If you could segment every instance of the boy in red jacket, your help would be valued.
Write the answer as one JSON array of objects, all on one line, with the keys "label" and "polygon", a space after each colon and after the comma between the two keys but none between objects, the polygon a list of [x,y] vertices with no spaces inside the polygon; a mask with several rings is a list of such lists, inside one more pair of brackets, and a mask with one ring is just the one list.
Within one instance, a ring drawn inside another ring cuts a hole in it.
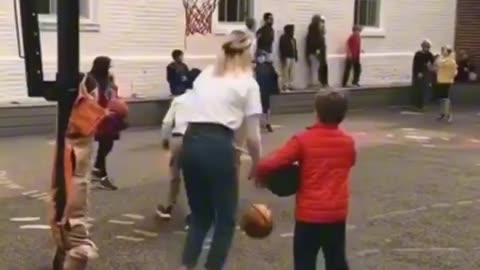
[{"label": "boy in red jacket", "polygon": [[256,178],[260,185],[264,185],[261,181],[274,172],[287,168],[295,162],[299,163],[301,172],[299,189],[296,196],[296,222],[294,236],[294,258],[295,270],[315,270],[318,251],[322,249],[325,260],[326,270],[348,270],[345,247],[346,237],[346,222],[348,213],[349,195],[349,177],[351,169],[355,165],[356,154],[353,138],[340,129],[339,125],[345,117],[348,107],[348,102],[343,94],[336,92],[322,92],[316,96],[315,104],[318,122],[306,130],[294,136],[279,150],[259,163],[256,173]]}]

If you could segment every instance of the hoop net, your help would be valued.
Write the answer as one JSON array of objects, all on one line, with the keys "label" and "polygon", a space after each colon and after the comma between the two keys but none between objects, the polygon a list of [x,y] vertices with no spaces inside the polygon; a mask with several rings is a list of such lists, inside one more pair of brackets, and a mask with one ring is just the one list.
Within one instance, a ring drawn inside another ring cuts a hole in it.
[{"label": "hoop net", "polygon": [[185,9],[186,31],[186,36],[192,35],[198,33],[204,35],[208,34],[212,32],[212,17],[217,5],[217,0],[183,0],[183,4]]}]

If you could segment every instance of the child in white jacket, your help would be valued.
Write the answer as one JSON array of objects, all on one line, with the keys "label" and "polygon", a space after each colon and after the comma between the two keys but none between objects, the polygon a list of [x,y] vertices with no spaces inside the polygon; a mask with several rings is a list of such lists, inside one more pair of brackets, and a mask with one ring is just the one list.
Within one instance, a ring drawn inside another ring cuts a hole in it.
[{"label": "child in white jacket", "polygon": [[[189,106],[188,102],[189,90],[173,99],[167,112],[163,119],[161,132],[162,136],[162,145],[165,150],[170,150],[171,154],[169,163],[170,171],[170,183],[167,203],[164,205],[157,205],[156,212],[160,218],[168,220],[171,218],[171,214],[176,203],[180,191],[181,179],[181,171],[179,159],[182,147],[183,137],[187,128],[188,124],[184,119],[188,114]],[[193,85],[193,82],[200,73],[200,70],[196,69],[192,69],[189,73],[190,89]],[[186,222],[186,226],[188,228],[189,218],[187,215]]]}]

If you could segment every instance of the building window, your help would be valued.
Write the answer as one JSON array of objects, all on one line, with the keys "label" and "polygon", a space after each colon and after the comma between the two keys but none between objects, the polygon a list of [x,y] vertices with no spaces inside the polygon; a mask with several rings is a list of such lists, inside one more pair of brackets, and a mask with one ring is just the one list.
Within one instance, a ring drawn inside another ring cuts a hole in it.
[{"label": "building window", "polygon": [[[35,0],[38,6],[37,6],[39,13],[39,14],[48,15],[56,15],[57,5],[57,1],[59,0]],[[90,0],[80,0],[80,16],[83,18],[91,18],[90,9]]]},{"label": "building window", "polygon": [[231,23],[239,22],[243,22],[249,17],[253,17],[253,0],[220,0],[218,8],[218,21],[222,23],[222,22]]},{"label": "building window", "polygon": [[380,10],[381,0],[355,0],[355,11],[354,20],[355,24],[365,27],[380,28]]}]

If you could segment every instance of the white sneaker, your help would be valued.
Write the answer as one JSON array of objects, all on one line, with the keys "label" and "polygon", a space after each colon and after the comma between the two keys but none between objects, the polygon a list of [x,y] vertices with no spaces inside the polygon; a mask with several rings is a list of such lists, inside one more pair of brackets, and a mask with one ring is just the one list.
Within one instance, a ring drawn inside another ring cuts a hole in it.
[{"label": "white sneaker", "polygon": [[450,113],[450,115],[448,115],[447,120],[448,123],[452,123],[453,121],[453,117]]}]

